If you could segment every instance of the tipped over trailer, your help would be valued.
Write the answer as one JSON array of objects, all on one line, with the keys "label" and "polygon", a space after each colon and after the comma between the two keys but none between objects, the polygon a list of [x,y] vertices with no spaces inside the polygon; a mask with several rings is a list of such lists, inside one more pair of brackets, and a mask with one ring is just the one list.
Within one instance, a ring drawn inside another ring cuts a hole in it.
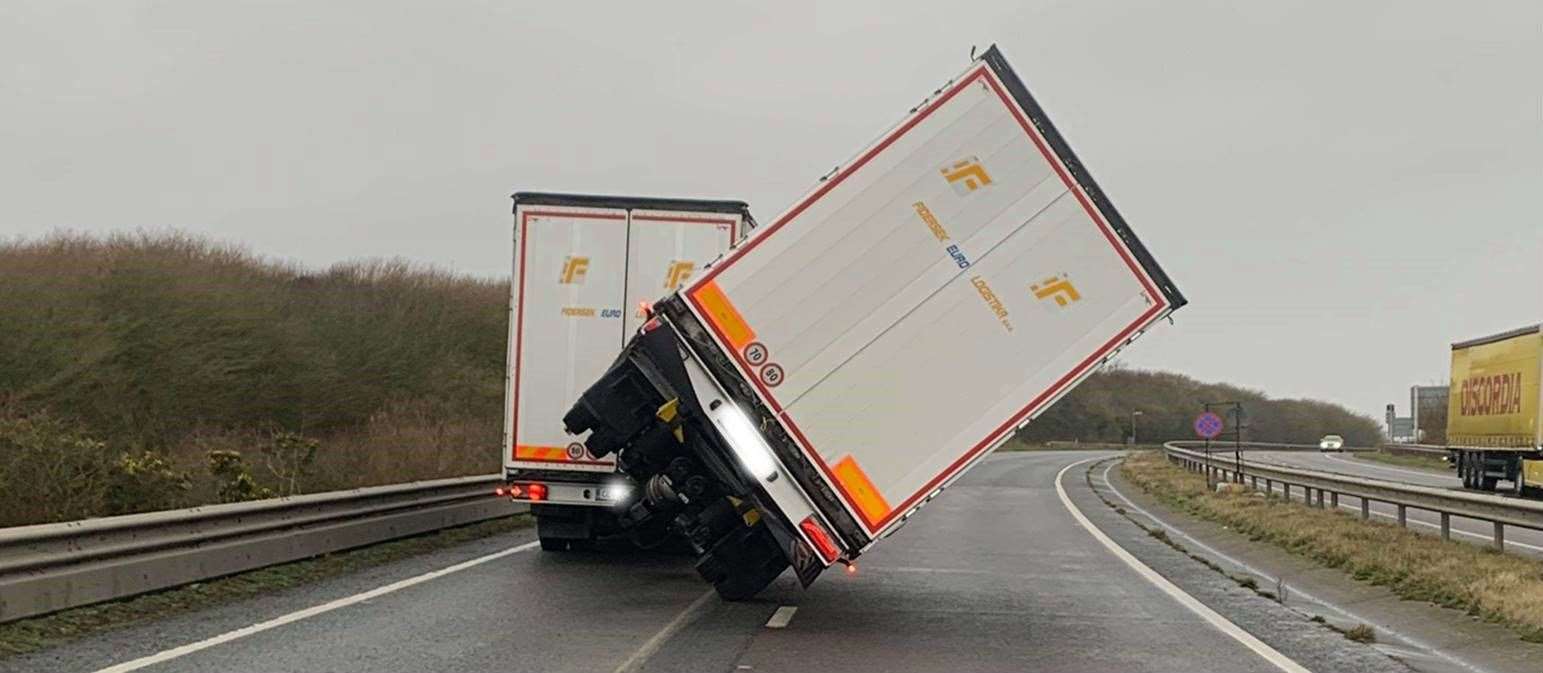
[{"label": "tipped over trailer", "polygon": [[1449,461],[1454,464],[1465,488],[1487,491],[1497,491],[1502,480],[1509,482],[1509,490],[1518,495],[1536,494],[1543,485],[1543,403],[1540,381],[1543,377],[1543,323],[1453,344],[1451,358],[1451,386],[1448,401],[1447,434]]},{"label": "tipped over trailer", "polygon": [[543,550],[566,550],[614,534],[627,534],[643,547],[655,544],[667,534],[662,526],[620,528],[614,512],[633,496],[633,483],[617,471],[614,455],[598,455],[586,450],[584,436],[571,437],[563,430],[562,415],[586,387],[603,373],[645,319],[639,307],[678,288],[745,236],[754,223],[744,202],[528,192],[514,193],[514,249],[508,348],[503,463],[506,482],[499,494],[531,504]]},{"label": "tipped over trailer", "polygon": [[832,564],[850,563],[905,523],[922,505],[1185,301],[994,46],[902,121],[706,272],[651,307],[651,317],[618,358],[565,415],[564,424],[597,459],[612,459],[640,488],[619,518],[623,527],[662,521],[689,540],[698,556],[696,568],[728,600],[755,595],[791,564],[805,587]]}]

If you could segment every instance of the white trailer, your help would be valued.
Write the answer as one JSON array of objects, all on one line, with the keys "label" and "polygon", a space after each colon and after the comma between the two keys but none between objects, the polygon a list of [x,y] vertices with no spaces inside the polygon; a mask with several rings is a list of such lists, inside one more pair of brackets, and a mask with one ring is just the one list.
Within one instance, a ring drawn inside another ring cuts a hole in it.
[{"label": "white trailer", "polygon": [[1186,303],[994,47],[896,126],[712,268],[658,306],[658,317],[564,419],[570,432],[591,432],[590,448],[620,456],[624,471],[646,486],[638,504],[673,522],[698,547],[700,573],[730,599],[754,595],[790,563],[806,585],[833,562],[850,562],[896,528],[946,486],[1149,328]]},{"label": "white trailer", "polygon": [[586,387],[602,374],[642,322],[642,307],[676,290],[744,236],[753,223],[743,202],[519,192],[514,195],[514,247],[503,458],[508,483],[500,492],[532,504],[544,548],[562,549],[617,530],[608,508],[624,502],[631,486],[625,476],[616,474],[615,456],[593,456],[585,449],[585,436],[568,437],[560,417]]}]

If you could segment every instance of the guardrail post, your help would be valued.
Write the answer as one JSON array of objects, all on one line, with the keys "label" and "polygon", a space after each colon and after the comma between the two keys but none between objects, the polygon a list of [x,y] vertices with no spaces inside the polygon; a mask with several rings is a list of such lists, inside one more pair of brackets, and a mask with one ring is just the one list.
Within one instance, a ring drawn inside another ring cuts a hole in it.
[{"label": "guardrail post", "polygon": [[1498,551],[1504,551],[1504,524],[1498,521],[1493,522],[1494,532],[1494,545]]},{"label": "guardrail post", "polygon": [[1397,511],[1397,520],[1400,527],[1407,527],[1407,516],[1406,514],[1407,506],[1402,504],[1396,505]]},{"label": "guardrail post", "polygon": [[1282,482],[1283,492],[1283,496],[1288,503],[1291,499],[1291,484],[1288,482]]},{"label": "guardrail post", "polygon": [[1451,515],[1446,512],[1440,512],[1440,532],[1442,540],[1450,540],[1450,521]]},{"label": "guardrail post", "polygon": [[1336,511],[1339,509],[1339,492],[1330,492],[1330,504],[1332,509]]},{"label": "guardrail post", "polygon": [[1364,496],[1360,498],[1360,518],[1363,520],[1369,520],[1370,516],[1370,507],[1369,509],[1370,501]]},{"label": "guardrail post", "polygon": [[1251,481],[1251,486],[1254,490],[1258,490],[1259,484],[1259,477],[1255,476],[1250,477]]}]

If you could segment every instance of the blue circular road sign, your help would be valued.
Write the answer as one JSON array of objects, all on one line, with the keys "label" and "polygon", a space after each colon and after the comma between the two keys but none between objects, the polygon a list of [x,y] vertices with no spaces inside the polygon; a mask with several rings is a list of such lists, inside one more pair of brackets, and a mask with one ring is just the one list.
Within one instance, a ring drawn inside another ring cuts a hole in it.
[{"label": "blue circular road sign", "polygon": [[1196,418],[1193,426],[1197,435],[1206,439],[1213,439],[1221,433],[1225,424],[1222,418],[1214,412],[1205,412]]}]

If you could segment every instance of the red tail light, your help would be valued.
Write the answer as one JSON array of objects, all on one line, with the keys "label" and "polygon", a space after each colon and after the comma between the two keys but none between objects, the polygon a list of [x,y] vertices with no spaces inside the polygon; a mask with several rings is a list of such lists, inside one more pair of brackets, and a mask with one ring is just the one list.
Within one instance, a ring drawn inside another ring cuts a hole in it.
[{"label": "red tail light", "polygon": [[504,496],[507,492],[505,488],[500,486],[495,489],[495,496]]},{"label": "red tail light", "polygon": [[824,529],[810,515],[799,524],[800,529],[807,535],[827,564],[833,561],[839,554],[839,550]]},{"label": "red tail light", "polygon": [[538,483],[534,483],[527,486],[525,490],[529,499],[533,501],[542,501],[546,500],[548,493],[548,487],[544,484]]}]

